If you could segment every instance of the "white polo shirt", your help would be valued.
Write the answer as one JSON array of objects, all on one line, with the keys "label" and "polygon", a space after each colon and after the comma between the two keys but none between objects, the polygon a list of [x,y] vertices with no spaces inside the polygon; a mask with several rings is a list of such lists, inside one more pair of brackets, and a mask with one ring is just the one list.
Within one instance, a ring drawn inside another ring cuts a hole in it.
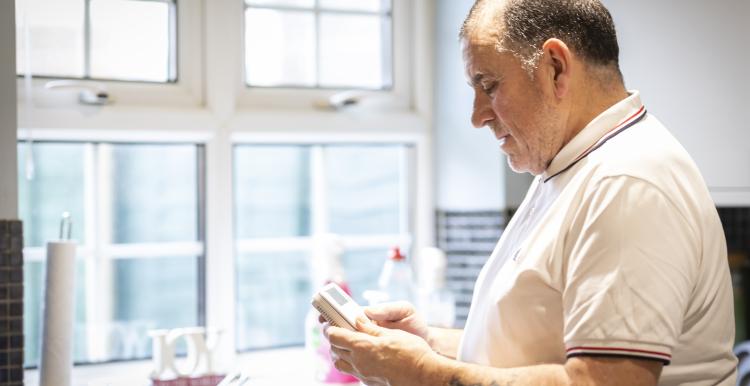
[{"label": "white polo shirt", "polygon": [[636,90],[593,120],[558,153],[546,171],[536,179],[479,276],[459,352],[459,360],[497,367],[513,367],[565,362],[570,357],[588,355],[643,358],[665,362],[659,385],[735,385],[736,358],[733,354],[734,328],[733,297],[723,229],[704,181],[688,153],[655,117],[647,113]]}]

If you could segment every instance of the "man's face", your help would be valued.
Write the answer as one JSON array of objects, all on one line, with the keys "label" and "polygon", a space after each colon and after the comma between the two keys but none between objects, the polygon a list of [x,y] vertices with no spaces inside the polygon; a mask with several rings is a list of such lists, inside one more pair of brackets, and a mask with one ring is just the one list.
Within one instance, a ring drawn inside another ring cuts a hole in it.
[{"label": "man's face", "polygon": [[502,151],[507,154],[509,164],[515,172],[529,172],[535,175],[542,174],[562,146],[565,122],[561,113],[557,111],[555,100],[549,91],[545,93],[544,76],[535,76],[533,80],[521,65],[521,61],[510,52],[497,52],[493,40],[468,37],[463,40],[463,52],[467,76],[475,94],[471,123],[478,128],[488,126],[499,141]]}]

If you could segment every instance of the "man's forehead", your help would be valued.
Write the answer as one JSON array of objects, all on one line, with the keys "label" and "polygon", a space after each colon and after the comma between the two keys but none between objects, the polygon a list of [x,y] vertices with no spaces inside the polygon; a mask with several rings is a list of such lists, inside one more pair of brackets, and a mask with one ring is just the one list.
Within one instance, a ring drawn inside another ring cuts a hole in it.
[{"label": "man's forehead", "polygon": [[480,68],[506,61],[503,56],[507,56],[508,52],[500,52],[498,49],[498,45],[496,40],[484,40],[476,41],[464,39],[462,43],[462,48],[464,61],[467,71],[472,70],[476,70]]},{"label": "man's forehead", "polygon": [[502,21],[504,9],[506,4],[506,0],[488,0],[480,1],[476,9],[472,12],[466,26],[465,37],[479,43],[486,44],[493,40],[496,41],[500,37],[500,33],[503,23]]}]

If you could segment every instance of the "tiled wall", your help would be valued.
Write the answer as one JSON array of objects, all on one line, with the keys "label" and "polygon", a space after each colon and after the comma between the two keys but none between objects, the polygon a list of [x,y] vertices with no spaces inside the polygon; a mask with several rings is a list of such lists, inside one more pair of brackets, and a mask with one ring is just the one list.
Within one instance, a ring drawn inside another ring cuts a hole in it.
[{"label": "tiled wall", "polygon": [[734,208],[719,208],[718,211],[724,228],[729,256],[729,264],[731,269],[734,295],[736,330],[736,343],[750,339],[750,221],[750,208],[732,207]]},{"label": "tiled wall", "polygon": [[750,207],[745,208],[737,207],[731,208],[718,208],[719,215],[724,229],[727,240],[728,251],[741,251],[750,252]]},{"label": "tiled wall", "polygon": [[0,220],[0,386],[23,386],[23,289],[22,226],[20,221],[6,221]]},{"label": "tiled wall", "polygon": [[466,212],[462,211],[437,211],[437,226],[438,246],[445,251],[448,259],[447,284],[453,291],[456,297],[456,327],[462,327],[466,320],[476,279],[482,267],[491,253],[505,226],[505,215],[499,211]]}]

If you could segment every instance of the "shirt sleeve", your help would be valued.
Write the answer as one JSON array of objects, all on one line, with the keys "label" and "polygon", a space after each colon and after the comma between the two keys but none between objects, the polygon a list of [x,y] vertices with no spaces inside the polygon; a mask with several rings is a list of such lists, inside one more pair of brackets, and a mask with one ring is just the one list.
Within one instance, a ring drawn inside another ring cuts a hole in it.
[{"label": "shirt sleeve", "polygon": [[566,262],[564,274],[565,280],[563,291],[564,334],[567,357],[584,356],[605,356],[628,357],[656,360],[669,364],[671,360],[672,350],[680,336],[698,265],[700,242],[693,227],[680,210],[653,184],[635,177],[620,176],[605,178],[590,192],[577,212],[565,242]]}]

